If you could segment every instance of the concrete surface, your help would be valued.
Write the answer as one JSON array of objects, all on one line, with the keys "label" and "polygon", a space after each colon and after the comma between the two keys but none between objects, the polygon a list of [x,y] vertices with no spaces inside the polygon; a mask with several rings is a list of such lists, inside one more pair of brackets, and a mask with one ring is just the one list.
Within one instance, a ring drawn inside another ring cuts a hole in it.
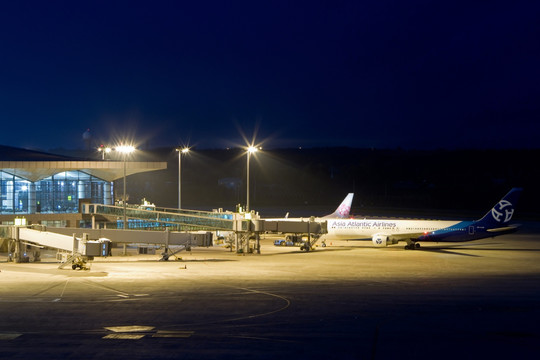
[{"label": "concrete surface", "polygon": [[330,359],[508,359],[536,359],[540,357],[540,234],[536,223],[516,234],[468,243],[450,244],[424,244],[420,251],[405,251],[402,245],[385,248],[371,248],[369,243],[339,241],[310,253],[299,252],[297,248],[273,247],[271,238],[262,240],[262,254],[237,255],[223,248],[194,248],[191,253],[180,253],[181,261],[158,262],[159,255],[115,256],[95,261],[90,271],[59,270],[52,258],[44,254],[42,263],[18,264],[0,263],[0,359],[7,359]]}]

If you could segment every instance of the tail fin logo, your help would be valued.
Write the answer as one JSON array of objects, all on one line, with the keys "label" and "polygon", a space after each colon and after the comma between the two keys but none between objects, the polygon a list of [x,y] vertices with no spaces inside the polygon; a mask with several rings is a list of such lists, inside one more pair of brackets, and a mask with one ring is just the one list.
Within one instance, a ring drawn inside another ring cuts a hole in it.
[{"label": "tail fin logo", "polygon": [[337,215],[338,213],[340,217],[348,217],[350,212],[351,207],[346,205],[342,205],[344,204],[340,205],[338,209],[337,210]]},{"label": "tail fin logo", "polygon": [[[511,203],[507,200],[501,200],[492,210],[492,215],[494,219],[498,222],[502,222],[504,223],[508,222],[512,218],[514,211],[514,209]],[[504,221],[503,219],[504,216]]]}]

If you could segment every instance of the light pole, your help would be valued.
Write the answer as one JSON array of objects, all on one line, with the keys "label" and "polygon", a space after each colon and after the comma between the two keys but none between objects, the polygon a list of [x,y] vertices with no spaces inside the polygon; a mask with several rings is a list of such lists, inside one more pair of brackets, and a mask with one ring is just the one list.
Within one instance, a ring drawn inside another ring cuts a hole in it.
[{"label": "light pole", "polygon": [[116,148],[117,151],[123,154],[123,196],[122,200],[123,204],[123,226],[125,231],[127,227],[126,204],[126,159],[127,155],[135,151],[135,147],[130,145],[122,145],[117,147]]},{"label": "light pole", "polygon": [[182,148],[175,148],[178,153],[178,208],[181,209],[181,162],[182,154],[187,154],[190,150],[189,148],[186,147]]},{"label": "light pole", "polygon": [[250,158],[252,154],[258,151],[258,149],[257,148],[253,146],[249,146],[247,149],[247,179],[246,200],[246,212],[250,212]]},{"label": "light pole", "polygon": [[101,152],[102,156],[102,160],[106,160],[105,159],[106,154],[110,153],[113,150],[109,147],[106,147],[102,145],[98,148],[98,152]]}]

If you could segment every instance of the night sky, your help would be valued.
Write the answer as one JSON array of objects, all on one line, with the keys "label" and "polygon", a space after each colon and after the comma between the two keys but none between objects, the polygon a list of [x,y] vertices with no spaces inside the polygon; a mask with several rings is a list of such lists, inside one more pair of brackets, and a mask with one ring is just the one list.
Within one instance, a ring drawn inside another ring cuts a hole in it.
[{"label": "night sky", "polygon": [[218,148],[245,144],[241,136],[254,137],[267,148],[337,146],[389,148],[538,148],[540,111],[540,4],[536,1],[379,1],[151,1],[31,1],[3,2],[0,12],[0,115],[2,126],[0,141],[2,145],[42,149],[83,147],[82,135],[88,128],[96,141],[113,142],[125,137],[152,146],[173,146],[187,143],[205,148]]}]

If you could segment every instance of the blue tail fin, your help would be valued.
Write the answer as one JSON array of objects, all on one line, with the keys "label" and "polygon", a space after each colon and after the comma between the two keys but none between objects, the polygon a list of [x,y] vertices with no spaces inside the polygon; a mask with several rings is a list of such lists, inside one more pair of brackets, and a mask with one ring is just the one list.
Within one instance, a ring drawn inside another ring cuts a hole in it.
[{"label": "blue tail fin", "polygon": [[488,228],[502,227],[509,223],[512,217],[515,210],[516,205],[523,188],[512,188],[485,216],[478,220],[478,224],[484,225]]}]

